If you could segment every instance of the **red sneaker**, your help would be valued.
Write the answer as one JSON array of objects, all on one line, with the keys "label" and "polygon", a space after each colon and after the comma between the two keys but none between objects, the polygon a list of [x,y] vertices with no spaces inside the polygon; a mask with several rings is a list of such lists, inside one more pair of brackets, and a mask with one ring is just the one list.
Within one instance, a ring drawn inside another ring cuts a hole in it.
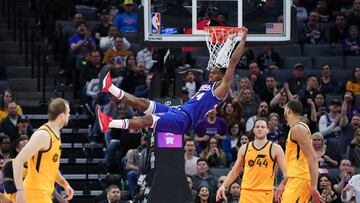
[{"label": "red sneaker", "polygon": [[108,93],[109,88],[112,84],[112,79],[110,74],[110,70],[105,76],[102,81],[102,87],[101,91],[107,93]]},{"label": "red sneaker", "polygon": [[103,133],[109,130],[109,124],[112,120],[112,118],[111,117],[107,115],[102,112],[101,113],[100,107],[96,107],[96,112],[95,110],[96,116],[96,120],[97,118],[100,127],[100,131]]}]

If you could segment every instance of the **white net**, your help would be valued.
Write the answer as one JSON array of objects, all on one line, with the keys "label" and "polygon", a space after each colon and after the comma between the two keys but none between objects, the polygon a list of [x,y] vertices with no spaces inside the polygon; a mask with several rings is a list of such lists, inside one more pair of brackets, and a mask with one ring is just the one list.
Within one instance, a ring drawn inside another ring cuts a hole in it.
[{"label": "white net", "polygon": [[207,68],[209,70],[216,67],[227,68],[230,61],[230,57],[235,46],[238,41],[240,41],[243,35],[243,28],[233,27],[213,27],[209,26],[204,29],[206,37],[206,41],[210,56]]}]

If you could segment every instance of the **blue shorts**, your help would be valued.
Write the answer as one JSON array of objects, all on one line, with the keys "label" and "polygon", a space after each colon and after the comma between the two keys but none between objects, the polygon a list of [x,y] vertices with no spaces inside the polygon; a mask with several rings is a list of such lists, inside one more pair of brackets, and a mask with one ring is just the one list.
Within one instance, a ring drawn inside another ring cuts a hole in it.
[{"label": "blue shorts", "polygon": [[172,108],[166,105],[156,102],[155,103],[155,108],[153,114],[159,117],[155,125],[155,130],[158,132],[166,132],[176,134],[184,134],[188,129],[191,125],[191,120],[189,116],[183,111],[179,109]]}]

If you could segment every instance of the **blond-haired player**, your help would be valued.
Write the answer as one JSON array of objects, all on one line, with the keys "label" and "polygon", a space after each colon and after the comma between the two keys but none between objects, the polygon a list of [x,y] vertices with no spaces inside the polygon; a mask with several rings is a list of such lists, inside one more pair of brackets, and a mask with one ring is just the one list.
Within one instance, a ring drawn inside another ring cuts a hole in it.
[{"label": "blond-haired player", "polygon": [[217,191],[216,197],[216,201],[222,199],[226,199],[225,190],[239,175],[244,166],[244,172],[241,185],[240,203],[250,203],[254,202],[259,203],[268,203],[273,201],[274,194],[273,189],[275,177],[275,164],[278,164],[285,178],[287,177],[285,168],[284,153],[281,147],[277,144],[267,140],[268,127],[267,120],[262,118],[260,118],[255,121],[253,131],[255,135],[255,140],[245,145],[242,145],[238,152],[238,157],[234,166],[227,176],[224,182]]},{"label": "blond-haired player", "polygon": [[[72,199],[74,191],[66,180],[62,176],[59,172],[61,149],[60,130],[67,125],[70,115],[69,103],[65,100],[60,98],[56,98],[49,103],[48,112],[49,121],[38,129],[31,137],[28,143],[19,153],[13,161],[13,165],[14,179],[17,190],[16,201],[18,203],[52,203],[51,197],[54,187],[55,182],[64,188],[68,200]],[[22,177],[23,171],[23,165],[26,161],[28,164],[28,173],[24,181]]]}]

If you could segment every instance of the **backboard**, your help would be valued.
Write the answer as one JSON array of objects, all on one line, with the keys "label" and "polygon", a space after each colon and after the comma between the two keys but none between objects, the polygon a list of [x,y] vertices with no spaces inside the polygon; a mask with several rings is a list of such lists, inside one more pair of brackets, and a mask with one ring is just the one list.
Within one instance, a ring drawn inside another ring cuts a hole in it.
[{"label": "backboard", "polygon": [[205,45],[205,38],[203,28],[206,26],[226,26],[239,27],[243,26],[247,27],[249,31],[247,40],[254,42],[286,42],[292,39],[292,31],[294,28],[292,18],[291,0],[143,0],[143,4],[140,10],[140,26],[140,32],[145,45],[162,46],[160,45],[185,46]]}]

